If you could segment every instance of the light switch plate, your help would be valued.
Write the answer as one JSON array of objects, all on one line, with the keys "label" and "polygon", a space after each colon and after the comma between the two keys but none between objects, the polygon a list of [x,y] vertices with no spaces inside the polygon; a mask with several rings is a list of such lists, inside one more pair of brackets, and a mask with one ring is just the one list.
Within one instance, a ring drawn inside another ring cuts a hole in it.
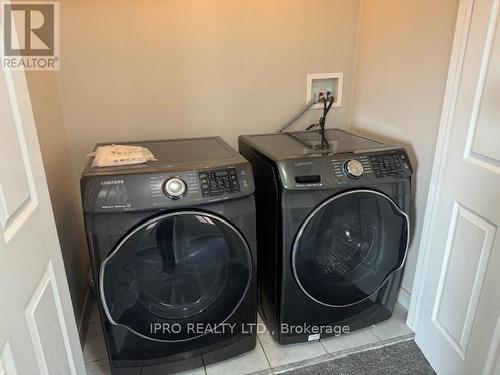
[{"label": "light switch plate", "polygon": [[[331,91],[334,97],[334,101],[333,106],[338,107],[342,106],[342,96],[343,74],[342,72],[338,73],[320,73],[308,74],[307,77],[306,100],[306,104],[310,102],[313,98],[318,101],[318,93],[321,91]],[[312,108],[321,108],[324,106],[320,103],[319,103],[312,106]]]}]

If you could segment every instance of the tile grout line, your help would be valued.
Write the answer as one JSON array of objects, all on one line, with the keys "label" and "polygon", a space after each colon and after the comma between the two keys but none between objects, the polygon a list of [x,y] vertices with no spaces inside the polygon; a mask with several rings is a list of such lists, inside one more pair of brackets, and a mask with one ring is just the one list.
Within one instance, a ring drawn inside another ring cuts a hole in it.
[{"label": "tile grout line", "polygon": [[257,338],[257,340],[260,346],[263,351],[264,354],[267,362],[269,366],[269,369],[272,369],[272,367],[266,351],[263,344],[262,343],[258,334],[256,334]]},{"label": "tile grout line", "polygon": [[324,340],[319,339],[318,341],[320,342],[324,349],[327,354],[331,353],[330,352],[326,347],[323,341]]},{"label": "tile grout line", "polygon": [[85,365],[97,362],[104,360],[108,360],[108,358],[106,357],[103,358],[95,359],[85,362],[84,363]]},{"label": "tile grout line", "polygon": [[107,359],[109,358],[106,356],[105,357],[93,359],[88,361],[84,362],[86,364],[95,362]]},{"label": "tile grout line", "polygon": [[203,365],[204,374],[207,375],[208,375],[206,365],[203,354],[202,353],[201,358]]},{"label": "tile grout line", "polygon": [[370,330],[375,336],[379,341],[383,341],[382,340],[377,333],[375,329],[373,329],[374,326],[373,325],[369,327]]}]

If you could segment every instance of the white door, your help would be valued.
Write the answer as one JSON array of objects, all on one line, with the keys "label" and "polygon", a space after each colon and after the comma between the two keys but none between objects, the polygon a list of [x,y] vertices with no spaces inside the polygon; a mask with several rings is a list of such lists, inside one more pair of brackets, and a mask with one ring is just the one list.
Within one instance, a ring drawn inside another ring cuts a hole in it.
[{"label": "white door", "polygon": [[1,71],[0,76],[0,305],[0,375],[62,375],[85,374],[83,360],[53,216],[24,73]]},{"label": "white door", "polygon": [[499,346],[500,332],[500,235],[498,228],[500,224],[500,27],[499,0],[461,0],[460,4],[441,127],[438,142],[417,275],[409,322],[416,331],[416,342],[438,374],[500,374]]}]

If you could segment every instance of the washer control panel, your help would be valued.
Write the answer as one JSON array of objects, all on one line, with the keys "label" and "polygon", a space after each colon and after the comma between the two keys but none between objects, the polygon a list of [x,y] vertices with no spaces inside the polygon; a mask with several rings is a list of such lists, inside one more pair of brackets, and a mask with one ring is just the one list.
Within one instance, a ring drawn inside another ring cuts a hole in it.
[{"label": "washer control panel", "polygon": [[404,148],[395,148],[390,148],[370,150],[363,152],[340,153],[333,155],[318,156],[296,159],[286,159],[277,163],[280,180],[284,188],[288,190],[315,190],[343,186],[360,186],[378,182],[390,181],[409,178],[413,174],[410,162]]},{"label": "washer control panel", "polygon": [[350,155],[349,158],[340,157],[331,160],[335,176],[340,182],[346,179],[346,177],[353,178],[358,178],[367,173],[372,173],[372,170],[369,158],[370,157],[366,155],[354,156]]},{"label": "washer control panel", "polygon": [[406,153],[399,151],[392,151],[387,153],[381,154],[371,155],[370,160],[372,167],[376,177],[379,178],[390,176],[408,176],[412,173],[410,165]]},{"label": "washer control panel", "polygon": [[355,178],[359,178],[363,174],[364,170],[363,164],[359,161],[355,159],[353,159],[345,161],[343,165],[344,173],[350,177]]},{"label": "washer control panel", "polygon": [[239,192],[240,190],[238,175],[235,168],[229,168],[225,169],[213,170],[199,172],[199,177],[202,196],[207,197],[217,196],[229,193]]},{"label": "washer control panel", "polygon": [[407,179],[412,175],[413,171],[406,152],[404,148],[388,147],[387,148],[373,149],[362,152],[349,152],[332,155],[313,155],[306,158],[286,159],[277,163],[280,180],[283,187],[288,190],[315,190],[343,186],[368,186],[372,183],[380,183],[397,179]]}]

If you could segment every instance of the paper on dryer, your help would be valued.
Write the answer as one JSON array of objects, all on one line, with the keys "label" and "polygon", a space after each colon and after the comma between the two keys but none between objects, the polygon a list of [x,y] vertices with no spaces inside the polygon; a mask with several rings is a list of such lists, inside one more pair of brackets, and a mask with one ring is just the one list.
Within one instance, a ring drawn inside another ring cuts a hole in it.
[{"label": "paper on dryer", "polygon": [[87,156],[94,156],[92,166],[103,167],[126,165],[142,164],[151,161],[155,161],[157,160],[150,150],[141,146],[119,145],[111,144],[113,145],[98,146],[95,152]]}]

